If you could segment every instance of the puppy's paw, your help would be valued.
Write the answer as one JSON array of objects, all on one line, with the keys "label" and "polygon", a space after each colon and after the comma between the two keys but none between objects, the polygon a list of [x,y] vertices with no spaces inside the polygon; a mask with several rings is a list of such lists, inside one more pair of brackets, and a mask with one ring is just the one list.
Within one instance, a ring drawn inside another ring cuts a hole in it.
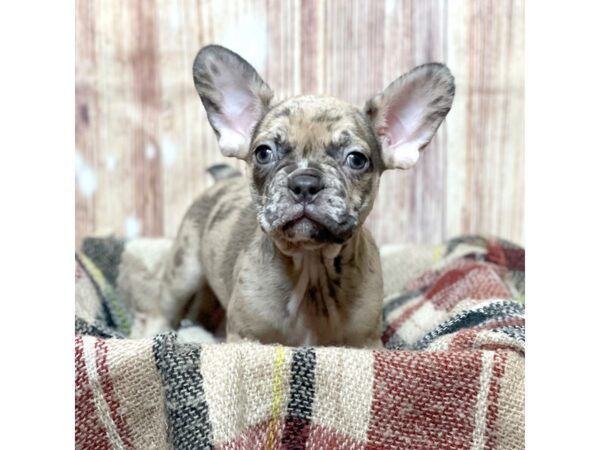
[{"label": "puppy's paw", "polygon": [[195,325],[183,328],[182,328],[177,332],[178,340],[179,342],[190,343],[200,343],[198,344],[216,343],[217,341],[215,337],[210,333],[203,328]]},{"label": "puppy's paw", "polygon": [[139,338],[145,338],[152,337],[158,334],[170,331],[172,331],[168,321],[164,317],[158,316],[148,316],[139,312],[134,321],[129,337],[134,339]]}]

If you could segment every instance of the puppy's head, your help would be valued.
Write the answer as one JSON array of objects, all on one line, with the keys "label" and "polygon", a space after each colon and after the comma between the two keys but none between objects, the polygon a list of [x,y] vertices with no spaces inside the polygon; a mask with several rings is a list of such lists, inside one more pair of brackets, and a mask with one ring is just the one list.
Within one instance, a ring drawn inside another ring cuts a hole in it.
[{"label": "puppy's head", "polygon": [[317,247],[346,241],[365,220],[373,205],[381,173],[387,169],[408,169],[416,163],[422,150],[430,141],[450,109],[454,93],[454,82],[449,70],[441,64],[428,64],[418,67],[398,78],[383,91],[368,101],[363,110],[333,97],[301,96],[278,102],[273,101],[273,92],[250,65],[238,55],[220,46],[207,46],[198,53],[193,66],[194,82],[224,155],[240,158],[247,162],[251,188],[259,222],[263,230],[288,249]]}]

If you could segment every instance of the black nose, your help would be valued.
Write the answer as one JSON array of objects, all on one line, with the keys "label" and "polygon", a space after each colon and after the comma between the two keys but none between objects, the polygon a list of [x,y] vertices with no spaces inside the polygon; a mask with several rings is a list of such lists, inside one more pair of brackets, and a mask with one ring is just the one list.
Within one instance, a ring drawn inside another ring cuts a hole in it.
[{"label": "black nose", "polygon": [[324,187],[323,181],[320,175],[310,172],[303,172],[290,177],[288,183],[288,187],[296,201],[311,202],[314,198]]}]

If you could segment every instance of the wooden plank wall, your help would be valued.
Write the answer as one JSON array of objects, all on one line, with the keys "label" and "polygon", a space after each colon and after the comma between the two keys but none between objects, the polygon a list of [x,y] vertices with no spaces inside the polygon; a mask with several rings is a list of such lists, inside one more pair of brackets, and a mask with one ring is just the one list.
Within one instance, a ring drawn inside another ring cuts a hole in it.
[{"label": "wooden plank wall", "polygon": [[369,225],[379,243],[437,242],[461,233],[490,233],[523,243],[523,194],[524,182],[523,127],[523,0],[326,0],[128,0],[77,0],[76,5],[76,240],[91,234],[174,236],[187,206],[210,182],[204,169],[223,160],[192,83],[191,66],[198,48],[213,42],[230,47],[249,60],[280,97],[307,92],[329,94],[360,104],[413,66],[432,61],[446,62],[456,77],[456,96],[452,111],[415,170],[385,172]]}]

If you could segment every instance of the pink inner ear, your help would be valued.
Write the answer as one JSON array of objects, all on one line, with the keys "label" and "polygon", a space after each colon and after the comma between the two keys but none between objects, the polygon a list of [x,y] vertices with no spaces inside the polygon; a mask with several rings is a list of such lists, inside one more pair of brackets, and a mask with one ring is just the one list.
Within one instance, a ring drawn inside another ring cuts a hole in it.
[{"label": "pink inner ear", "polygon": [[[247,138],[256,120],[255,99],[251,92],[248,90],[247,81],[231,73],[226,73],[222,76],[218,77],[215,81],[215,85],[222,95],[223,101],[221,107],[221,111],[223,118],[223,125],[240,134]],[[225,131],[220,130],[221,134]]]},{"label": "pink inner ear", "polygon": [[405,86],[388,105],[385,120],[385,133],[390,141],[390,145],[394,147],[415,141],[422,142],[426,141],[427,136],[424,129],[424,115],[427,109],[427,103],[429,99],[427,93],[427,88],[422,83],[412,82],[409,86]]},{"label": "pink inner ear", "polygon": [[426,117],[430,93],[427,84],[418,80],[414,80],[401,88],[390,101],[384,111],[384,125],[377,130],[382,140],[384,157],[387,167],[405,169],[411,168],[418,161],[421,147],[428,142],[431,134],[426,122]]},{"label": "pink inner ear", "polygon": [[240,157],[246,151],[249,144],[251,131],[256,122],[255,98],[249,90],[247,86],[247,82],[230,73],[226,73],[215,80],[215,86],[219,91],[222,96],[221,112],[213,119],[220,136],[219,143],[222,153],[226,156]]},{"label": "pink inner ear", "polygon": [[236,131],[242,134],[247,135],[256,121],[253,100],[251,96],[241,92],[232,92],[228,94],[224,94],[223,115],[225,116],[227,124]]}]

